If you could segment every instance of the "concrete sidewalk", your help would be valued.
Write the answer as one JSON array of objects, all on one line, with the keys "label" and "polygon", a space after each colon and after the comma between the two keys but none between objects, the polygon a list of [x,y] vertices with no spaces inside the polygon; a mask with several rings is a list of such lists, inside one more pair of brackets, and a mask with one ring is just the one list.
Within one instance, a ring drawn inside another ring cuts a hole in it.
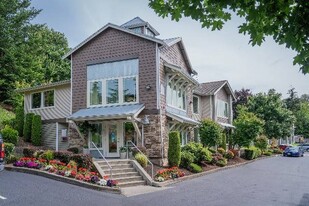
[{"label": "concrete sidewalk", "polygon": [[171,188],[172,187],[156,187],[144,185],[140,186],[131,187],[121,188],[121,194],[122,194],[127,197],[135,196],[148,193],[151,193],[164,190]]}]

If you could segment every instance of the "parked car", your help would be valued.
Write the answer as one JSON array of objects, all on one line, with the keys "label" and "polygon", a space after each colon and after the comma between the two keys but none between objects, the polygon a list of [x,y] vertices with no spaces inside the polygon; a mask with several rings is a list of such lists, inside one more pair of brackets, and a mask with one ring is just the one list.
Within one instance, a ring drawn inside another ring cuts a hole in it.
[{"label": "parked car", "polygon": [[309,143],[302,143],[300,146],[303,150],[309,152]]},{"label": "parked car", "polygon": [[300,157],[302,156],[303,158],[304,154],[304,150],[301,147],[297,146],[293,146],[295,147],[288,147],[284,150],[283,155],[284,156]]},{"label": "parked car", "polygon": [[289,144],[281,144],[280,146],[279,144],[279,149],[284,150],[288,147],[289,147],[293,146]]},{"label": "parked car", "polygon": [[0,170],[1,172],[4,168],[4,159],[5,155],[4,146],[3,140],[1,134],[0,135]]}]

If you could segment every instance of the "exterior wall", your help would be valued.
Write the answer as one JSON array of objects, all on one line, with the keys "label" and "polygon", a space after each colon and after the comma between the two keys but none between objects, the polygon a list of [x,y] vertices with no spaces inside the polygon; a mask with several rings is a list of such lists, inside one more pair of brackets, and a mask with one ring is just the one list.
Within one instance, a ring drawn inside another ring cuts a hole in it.
[{"label": "exterior wall", "polygon": [[[42,125],[42,133],[43,145],[49,148],[56,149],[56,123],[46,123]],[[58,150],[66,150],[68,147],[68,142],[63,142],[61,137],[61,133],[62,129],[68,129],[68,125],[66,124],[60,124],[59,122],[58,127]]]},{"label": "exterior wall", "polygon": [[212,119],[212,106],[211,97],[209,96],[204,96],[202,97],[201,98],[201,104],[200,111],[202,119],[204,119],[208,118]]},{"label": "exterior wall", "polygon": [[[25,93],[24,98],[24,107],[25,113],[34,113],[40,115],[41,115],[42,120],[46,120],[59,119],[67,118],[70,114],[71,100],[71,91],[70,84],[67,85],[59,86],[58,87],[41,90],[34,91]],[[52,107],[43,108],[31,109],[31,94],[44,91],[53,90],[54,88],[54,106]]]},{"label": "exterior wall", "polygon": [[[101,63],[110,61],[130,59],[131,58],[139,58],[139,102],[145,104],[145,111],[157,111],[157,98],[156,71],[156,43],[150,41],[124,32],[113,29],[107,29],[78,50],[71,56],[72,62],[72,111],[73,113],[81,109],[86,108],[87,104],[87,64],[94,63]],[[145,90],[146,84],[150,84],[151,88],[150,90]]]}]

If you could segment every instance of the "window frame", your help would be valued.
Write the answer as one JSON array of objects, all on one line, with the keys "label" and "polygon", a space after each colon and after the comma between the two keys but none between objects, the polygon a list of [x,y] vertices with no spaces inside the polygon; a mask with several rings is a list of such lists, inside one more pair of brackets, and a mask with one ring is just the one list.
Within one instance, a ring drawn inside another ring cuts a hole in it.
[{"label": "window frame", "polygon": [[[32,92],[30,95],[30,110],[36,110],[50,108],[54,108],[55,106],[55,104],[56,100],[55,102],[56,97],[55,99],[56,94],[55,89],[47,89],[42,91],[36,92]],[[44,95],[45,92],[49,92],[47,91],[53,91],[53,106],[45,106],[45,102]],[[33,94],[40,94],[40,107],[36,108],[34,108],[32,107],[33,103]]]},{"label": "window frame", "polygon": [[[228,102],[224,101],[225,100],[218,99],[217,106],[217,116],[221,118],[225,118],[228,119],[229,117],[229,109]],[[224,103],[222,105],[224,109],[222,113],[221,115],[221,111],[218,109],[222,109],[220,107],[220,103]]]},{"label": "window frame", "polygon": [[[187,109],[187,94],[186,87],[178,83],[179,84],[175,84],[175,80],[170,81],[169,82],[168,77],[166,77],[166,82],[167,80],[166,87],[165,91],[166,90],[165,94],[166,104],[170,107],[175,108],[179,110],[186,111]],[[182,107],[183,108],[179,108],[179,100]],[[181,97],[178,96],[179,92],[181,93]],[[168,85],[171,84],[171,87]]]},{"label": "window frame", "polygon": [[[192,113],[195,114],[199,114],[200,108],[200,97],[195,95],[193,95],[192,100]],[[194,98],[197,98],[197,112],[194,112]]]}]

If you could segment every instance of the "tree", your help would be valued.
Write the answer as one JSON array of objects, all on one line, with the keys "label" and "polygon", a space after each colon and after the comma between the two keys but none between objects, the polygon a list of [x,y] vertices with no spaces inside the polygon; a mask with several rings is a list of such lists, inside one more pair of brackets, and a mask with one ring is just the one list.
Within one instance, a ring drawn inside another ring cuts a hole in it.
[{"label": "tree", "polygon": [[283,45],[297,52],[292,63],[300,65],[300,69],[304,74],[309,73],[309,46],[308,42],[309,36],[309,22],[307,17],[309,16],[309,1],[292,0],[286,1],[271,0],[267,1],[256,0],[236,1],[231,1],[219,0],[215,1],[193,0],[150,0],[149,6],[160,16],[164,18],[171,14],[172,20],[178,21],[184,16],[200,22],[202,27],[211,28],[211,30],[219,30],[223,28],[224,23],[231,19],[232,15],[236,15],[243,18],[246,21],[239,26],[239,33],[245,34],[249,34],[251,46],[260,45],[265,41],[265,36],[272,36],[276,43]]},{"label": "tree", "polygon": [[296,122],[295,124],[296,128],[295,129],[295,133],[299,135],[303,135],[305,138],[309,138],[309,102],[307,103],[303,102],[305,103],[301,103],[299,111],[298,110],[295,114],[296,118]]},{"label": "tree", "polygon": [[178,131],[171,131],[169,134],[169,139],[168,156],[168,163],[170,167],[174,167],[174,166],[178,167],[180,163],[181,159],[181,152],[180,139],[180,135]]},{"label": "tree", "polygon": [[25,116],[25,121],[24,125],[23,136],[25,141],[29,142],[31,141],[31,137],[32,131],[31,133],[32,128],[32,124],[33,116],[36,114],[32,113],[27,113]]},{"label": "tree", "polygon": [[238,113],[239,113],[238,117],[234,120],[233,124],[236,128],[234,133],[233,134],[233,143],[238,145],[240,147],[245,146],[249,147],[252,142],[257,136],[263,132],[264,121],[256,116],[253,112],[249,112],[247,108],[243,106],[238,106]]},{"label": "tree", "polygon": [[267,94],[263,93],[259,93],[249,98],[247,106],[248,107],[248,111],[253,113],[265,122],[264,129],[264,133],[269,139],[274,138],[278,139],[279,138],[290,136],[292,126],[295,121],[295,118],[290,110],[287,109],[284,103],[281,99],[281,94],[276,92],[273,88]]},{"label": "tree", "polygon": [[254,140],[254,142],[255,146],[260,149],[261,149],[262,153],[263,152],[267,149],[268,144],[268,140],[266,136],[262,135],[258,137]]},{"label": "tree", "polygon": [[252,93],[250,89],[246,89],[242,88],[241,90],[235,90],[235,94],[236,100],[234,101],[232,107],[233,105],[233,115],[234,119],[236,119],[238,114],[237,111],[237,106],[240,105],[246,105],[248,100],[251,95],[252,97]]},{"label": "tree", "polygon": [[206,120],[202,120],[201,123],[199,127],[199,131],[201,142],[203,145],[204,146],[216,146],[220,144],[222,140],[223,130],[219,124],[209,119],[204,119]]},{"label": "tree", "polygon": [[15,126],[16,131],[17,130],[20,137],[23,136],[24,120],[24,108],[21,106],[20,106],[16,108]]},{"label": "tree", "polygon": [[31,141],[34,146],[41,146],[42,142],[42,135],[41,137],[42,125],[41,116],[39,115],[34,115],[32,120],[31,135]]},{"label": "tree", "polygon": [[296,93],[295,88],[290,88],[292,89],[288,90],[289,97],[284,100],[285,103],[288,109],[294,113],[298,110],[300,109],[300,105],[301,101],[299,97],[298,99],[297,91]]}]

